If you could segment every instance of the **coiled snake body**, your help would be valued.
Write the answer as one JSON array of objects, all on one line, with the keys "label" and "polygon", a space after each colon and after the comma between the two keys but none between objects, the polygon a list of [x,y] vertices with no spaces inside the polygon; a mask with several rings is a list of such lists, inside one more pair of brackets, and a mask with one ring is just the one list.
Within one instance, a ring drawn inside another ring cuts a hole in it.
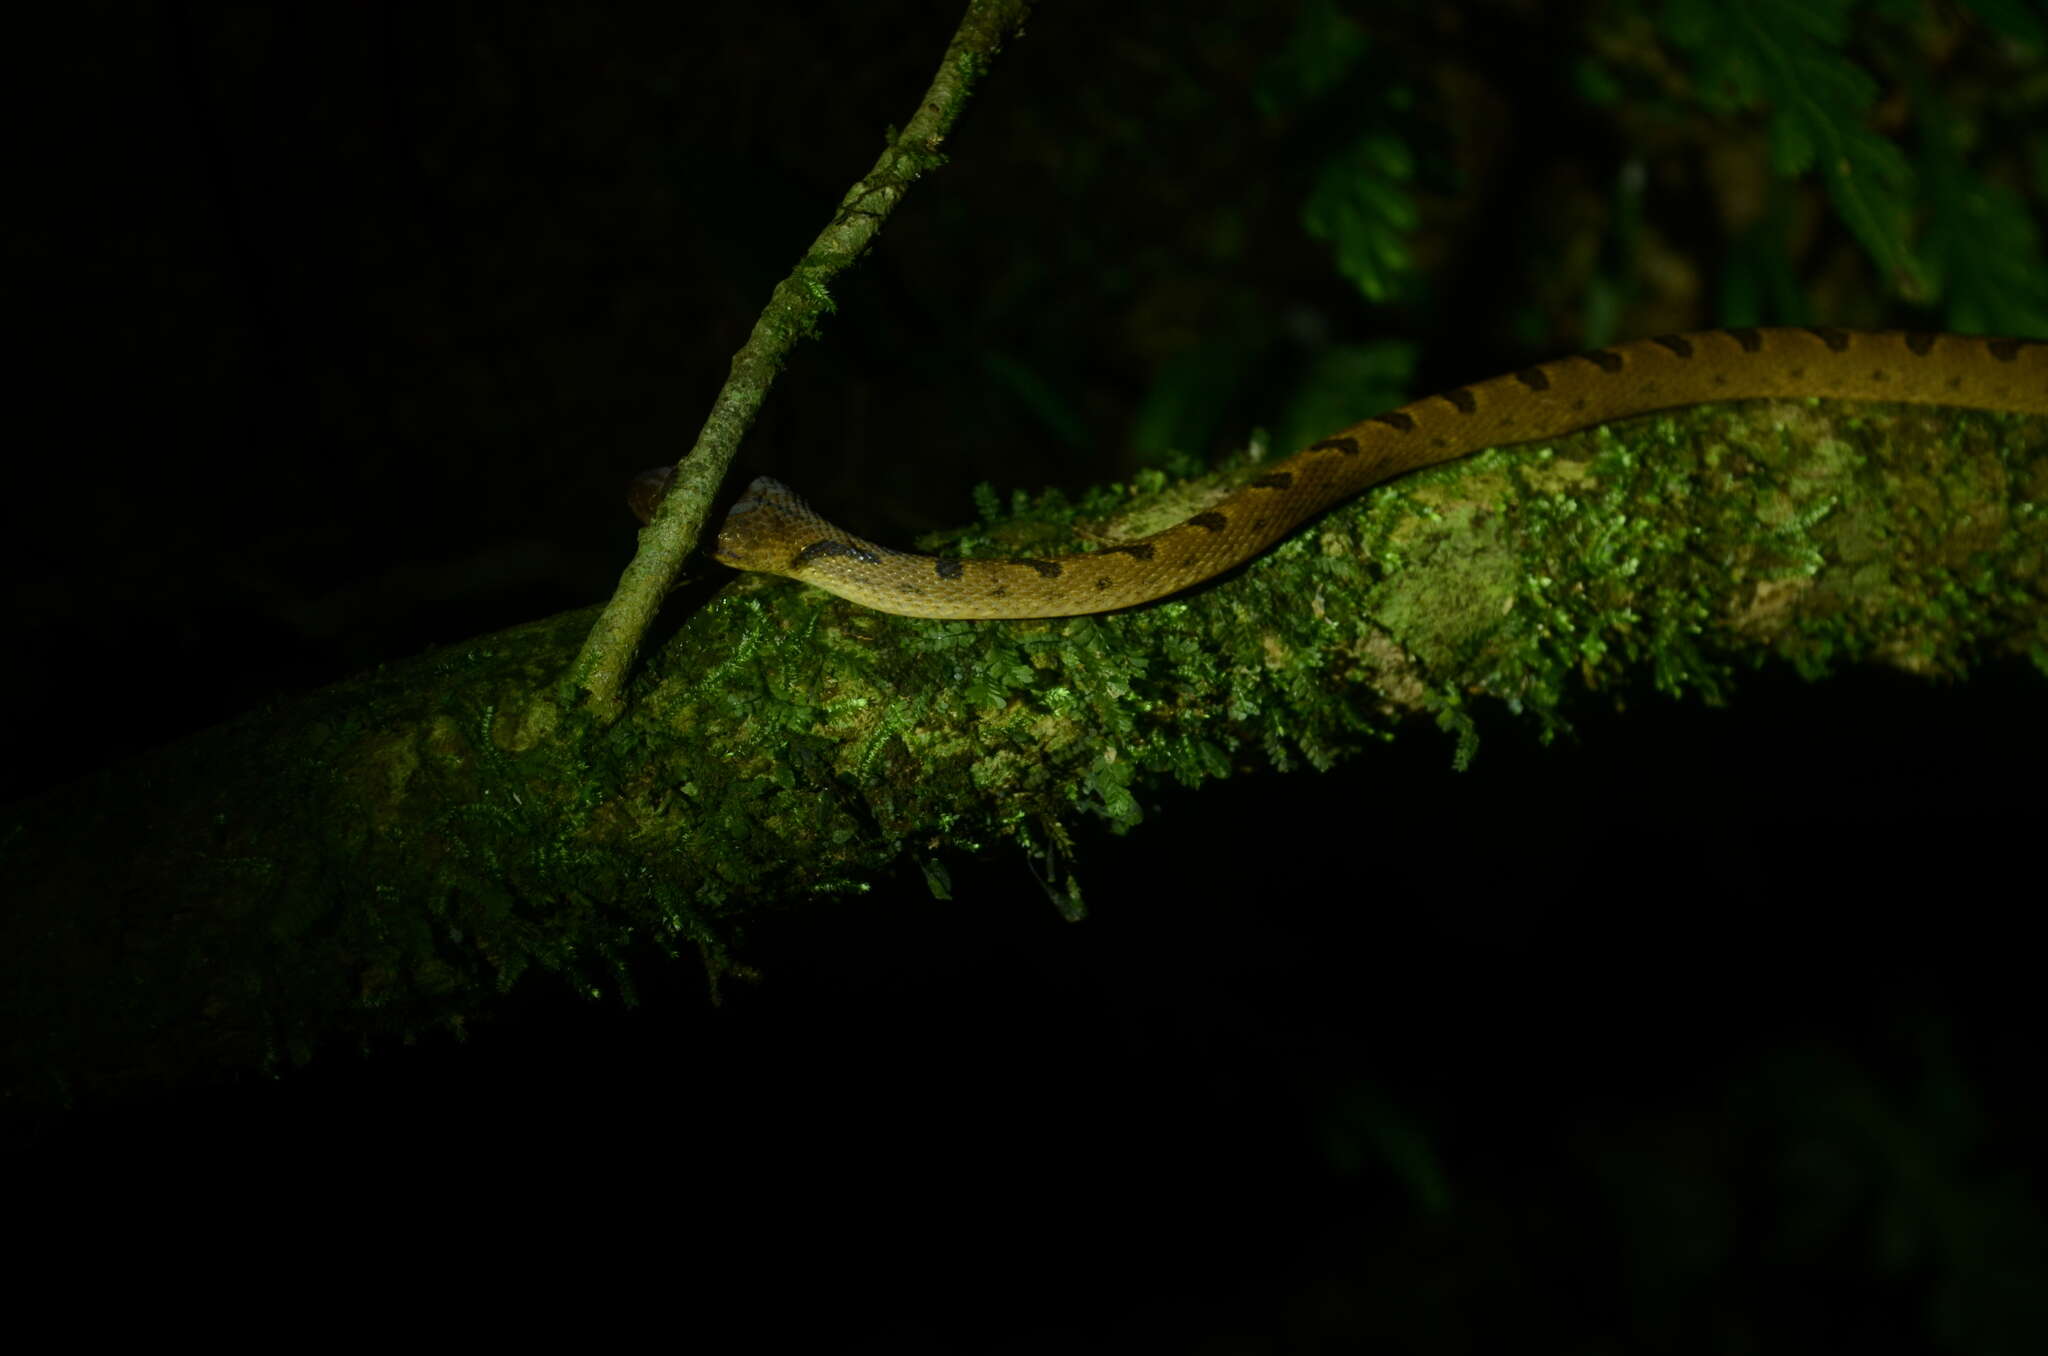
[{"label": "coiled snake body", "polygon": [[[832,526],[777,480],[757,478],[730,510],[718,536],[714,557],[733,567],[790,576],[880,611],[927,618],[978,619],[1057,617],[1113,610],[1171,595],[1248,560],[1333,505],[1391,477],[1491,447],[1553,437],[1618,418],[1710,401],[1813,396],[1862,401],[1899,401],[2048,415],[2048,344],[1941,334],[1803,329],[1730,329],[1664,336],[1610,346],[1426,397],[1343,430],[1272,466],[1213,506],[1155,534],[1092,551],[1048,559],[955,559],[892,551]],[[666,486],[666,474],[648,472],[635,487],[633,506],[645,520]]]}]

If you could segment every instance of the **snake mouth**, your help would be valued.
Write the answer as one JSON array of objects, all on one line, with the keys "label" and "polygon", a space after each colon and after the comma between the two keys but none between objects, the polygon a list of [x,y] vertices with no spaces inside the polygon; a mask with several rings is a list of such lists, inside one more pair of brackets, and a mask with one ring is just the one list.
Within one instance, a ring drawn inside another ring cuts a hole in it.
[{"label": "snake mouth", "polygon": [[764,506],[763,501],[753,497],[753,491],[761,482],[757,479],[745,495],[730,506],[709,553],[712,559],[731,568],[742,569],[747,567],[738,555],[740,534],[734,531],[734,520],[756,511]]}]

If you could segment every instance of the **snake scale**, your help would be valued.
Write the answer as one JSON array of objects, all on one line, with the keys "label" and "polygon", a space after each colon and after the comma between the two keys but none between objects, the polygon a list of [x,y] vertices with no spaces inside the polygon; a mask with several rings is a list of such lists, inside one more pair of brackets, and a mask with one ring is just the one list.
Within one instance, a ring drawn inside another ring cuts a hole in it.
[{"label": "snake scale", "polygon": [[[729,511],[712,554],[727,566],[793,577],[882,612],[937,619],[1043,618],[1104,612],[1169,596],[1245,562],[1340,501],[1395,476],[1492,447],[1554,437],[1622,417],[1706,402],[1778,397],[1907,402],[2048,415],[2048,343],[1928,333],[1776,328],[1737,328],[1661,336],[1606,347],[1432,395],[1353,425],[1273,465],[1205,510],[1150,536],[1050,559],[957,559],[894,551],[834,527],[777,480],[757,478]],[[667,487],[669,467],[638,478],[630,500],[644,522]]]}]

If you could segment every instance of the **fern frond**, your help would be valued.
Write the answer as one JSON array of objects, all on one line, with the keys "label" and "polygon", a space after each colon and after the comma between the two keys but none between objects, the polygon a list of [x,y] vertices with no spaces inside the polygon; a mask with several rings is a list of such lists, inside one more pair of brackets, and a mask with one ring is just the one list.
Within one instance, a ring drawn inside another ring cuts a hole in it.
[{"label": "fern frond", "polygon": [[1947,326],[1961,332],[2030,336],[2048,335],[2048,259],[2044,259],[2040,234],[2025,198],[2007,186],[1987,181],[1967,165],[1956,144],[1954,131],[1939,113],[1932,113],[1919,163],[1929,214],[1920,249],[1945,304]]},{"label": "fern frond", "polygon": [[1253,89],[1254,101],[1263,114],[1272,118],[1314,103],[1331,93],[1349,77],[1367,51],[1368,39],[1365,30],[1338,10],[1329,0],[1307,0],[1301,5],[1287,44],[1263,65]]},{"label": "fern frond", "polygon": [[1303,224],[1310,234],[1333,245],[1339,270],[1356,284],[1367,299],[1379,303],[1393,297],[1414,266],[1406,239],[1420,218],[1408,188],[1416,166],[1406,143],[1385,133],[1367,133],[1325,164],[1303,208]]},{"label": "fern frond", "polygon": [[1766,110],[1775,169],[1790,177],[1818,167],[1839,215],[1894,286],[1908,298],[1926,295],[1926,287],[1906,236],[1913,181],[1912,169],[1899,147],[1867,128],[1865,118],[1877,94],[1877,82],[1845,53],[1849,0],[1667,0],[1662,27],[1675,43],[1692,54],[1700,97],[1708,106],[1724,112]]}]

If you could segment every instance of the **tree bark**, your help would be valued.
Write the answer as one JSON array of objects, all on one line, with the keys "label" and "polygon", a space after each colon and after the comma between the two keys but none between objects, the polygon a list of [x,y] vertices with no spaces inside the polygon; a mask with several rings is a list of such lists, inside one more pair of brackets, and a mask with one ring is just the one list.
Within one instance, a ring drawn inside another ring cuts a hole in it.
[{"label": "tree bark", "polygon": [[[1882,664],[1949,679],[1992,657],[2021,653],[2048,670],[2048,420],[1922,408],[1763,402],[1667,414],[1474,457],[1375,488],[1213,586],[1124,614],[1031,622],[928,622],[877,614],[781,579],[742,575],[689,615],[632,679],[625,714],[609,727],[563,701],[559,679],[596,613],[572,612],[389,666],[15,806],[0,824],[0,990],[7,995],[5,1099],[16,1112],[294,1063],[332,1039],[461,1027],[537,967],[590,995],[631,997],[631,970],[698,952],[716,983],[741,965],[737,928],[751,912],[813,895],[844,894],[909,853],[942,893],[945,856],[1011,837],[1053,854],[1082,816],[1134,828],[1147,787],[1271,768],[1324,767],[1424,721],[1469,735],[1476,704],[1499,703],[1548,735],[1567,696],[1656,690],[1709,703],[1729,700],[1743,668],[1780,662],[1816,678],[1844,664]],[[1049,509],[976,534],[985,549],[1058,550],[1082,515]],[[1157,498],[1107,490],[1084,503],[1098,532],[1107,505],[1138,516]]]}]

